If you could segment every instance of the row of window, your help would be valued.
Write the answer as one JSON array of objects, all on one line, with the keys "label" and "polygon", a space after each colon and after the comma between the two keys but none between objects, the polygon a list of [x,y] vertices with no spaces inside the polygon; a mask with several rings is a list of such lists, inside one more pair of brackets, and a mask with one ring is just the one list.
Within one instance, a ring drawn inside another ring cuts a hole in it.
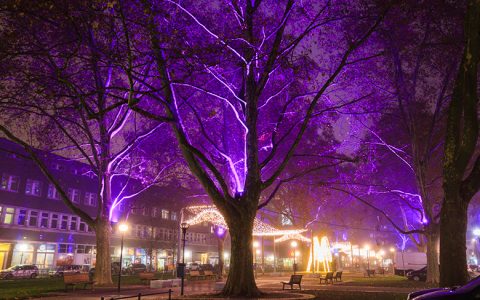
[{"label": "row of window", "polygon": [[[92,232],[91,228],[77,216],[57,213],[34,210],[25,208],[20,208],[0,206],[0,224],[14,225],[35,228],[39,228],[70,231],[87,232]],[[154,238],[158,240],[169,241],[174,241],[178,239],[178,230],[141,225],[136,225],[134,230],[130,234],[136,237],[144,239],[149,239]],[[188,241],[205,244],[206,242],[206,234],[202,233],[187,232],[186,237]]]},{"label": "row of window", "polygon": [[151,215],[153,217],[160,217],[165,220],[169,220],[176,221],[178,218],[177,212],[166,210],[168,209],[162,209],[158,207],[153,207],[150,212],[147,207],[137,208],[133,207],[131,210],[132,215],[133,214],[147,216]]},{"label": "row of window", "polygon": [[[0,189],[3,190],[13,192],[20,192],[20,180],[19,176],[12,175],[6,174],[2,174],[2,178],[0,184]],[[27,195],[39,197],[42,196],[42,190],[43,186],[41,181],[32,179],[27,179],[25,187],[25,194]],[[73,202],[78,204],[81,203],[80,189],[68,188],[67,192],[69,198]],[[95,193],[85,192],[84,195],[84,199],[83,203],[86,205],[95,207],[97,204],[97,198]],[[47,193],[47,198],[57,200],[61,199],[58,191],[53,184],[48,184]]]},{"label": "row of window", "polygon": [[63,230],[85,232],[92,232],[91,228],[77,216],[73,215],[60,214],[55,212],[48,212],[22,208],[4,207],[0,206],[0,224],[17,225],[35,228],[39,228]]},{"label": "row of window", "polygon": [[[167,229],[163,228],[141,225],[136,225],[133,233],[136,237],[144,239],[152,239],[170,241],[176,241],[178,238],[178,230]],[[203,233],[187,232],[185,237],[187,241],[204,244],[207,242],[207,236]]]}]

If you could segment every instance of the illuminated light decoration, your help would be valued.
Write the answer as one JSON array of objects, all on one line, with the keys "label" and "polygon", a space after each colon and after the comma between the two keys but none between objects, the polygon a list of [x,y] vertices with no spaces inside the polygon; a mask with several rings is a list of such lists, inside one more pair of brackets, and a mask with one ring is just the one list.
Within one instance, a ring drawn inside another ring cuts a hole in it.
[{"label": "illuminated light decoration", "polygon": [[278,243],[290,240],[298,240],[298,241],[310,243],[311,241],[311,239],[306,237],[301,234],[297,233],[293,233],[295,234],[286,234],[274,240],[275,243]]},{"label": "illuminated light decoration", "polygon": [[[184,208],[195,216],[184,221],[190,225],[194,225],[206,222],[210,223],[216,226],[220,226],[226,229],[228,229],[225,219],[215,206],[208,205],[202,205],[198,206],[192,206]],[[277,229],[270,225],[255,218],[254,223],[253,232],[253,236],[283,236],[287,235],[294,236],[307,231],[306,229],[288,230],[281,230]],[[299,237],[294,239],[302,240],[306,239],[305,237],[301,238]]]},{"label": "illuminated light decoration", "polygon": [[[321,238],[320,242],[317,236],[313,238],[313,250],[315,257],[312,257],[312,251],[310,250],[309,260],[307,266],[307,272],[311,272],[313,269],[313,262],[315,262],[315,271],[318,272],[322,271],[325,272],[330,272],[330,264],[332,261],[332,257],[330,245],[328,238],[325,236]],[[324,267],[320,270],[320,266]]]},{"label": "illuminated light decoration", "polygon": [[473,230],[473,234],[476,236],[480,236],[480,228],[476,228]]}]

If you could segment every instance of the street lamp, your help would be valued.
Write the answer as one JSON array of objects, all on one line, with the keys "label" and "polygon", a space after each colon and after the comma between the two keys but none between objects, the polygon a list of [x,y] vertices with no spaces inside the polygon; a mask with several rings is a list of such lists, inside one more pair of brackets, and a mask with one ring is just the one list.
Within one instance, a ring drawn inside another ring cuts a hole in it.
[{"label": "street lamp", "polygon": [[370,278],[370,272],[369,257],[369,253],[370,247],[367,243],[367,245],[365,245],[364,249],[366,250],[367,260],[367,273]]},{"label": "street lamp", "polygon": [[299,244],[295,241],[293,241],[291,242],[291,246],[293,249],[293,259],[294,257],[293,266],[293,270],[295,276],[296,273],[296,249],[298,245]]},{"label": "street lamp", "polygon": [[185,253],[186,237],[186,233],[189,227],[189,224],[185,222],[184,222],[179,226],[181,227],[182,235],[182,243],[183,241],[182,248],[182,262],[183,263],[179,264],[179,268],[181,277],[181,294],[183,297],[184,293],[184,289],[185,269]]},{"label": "street lamp", "polygon": [[28,250],[28,245],[24,243],[22,243],[17,246],[20,251],[21,251],[21,255],[20,264],[22,264],[24,253],[24,252]]},{"label": "street lamp", "polygon": [[122,265],[123,256],[124,236],[125,232],[127,232],[129,228],[127,223],[121,223],[120,225],[119,223],[118,229],[121,234],[121,238],[120,257],[120,263],[118,279],[118,283],[117,292],[120,293],[121,285]]}]

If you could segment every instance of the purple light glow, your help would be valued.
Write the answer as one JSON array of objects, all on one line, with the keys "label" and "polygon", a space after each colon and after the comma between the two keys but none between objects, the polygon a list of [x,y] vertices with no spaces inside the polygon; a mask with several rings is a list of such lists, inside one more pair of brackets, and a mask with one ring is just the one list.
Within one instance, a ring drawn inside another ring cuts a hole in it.
[{"label": "purple light glow", "polygon": [[222,238],[224,237],[226,233],[226,229],[225,228],[220,226],[216,226],[215,230],[214,230],[217,237]]}]

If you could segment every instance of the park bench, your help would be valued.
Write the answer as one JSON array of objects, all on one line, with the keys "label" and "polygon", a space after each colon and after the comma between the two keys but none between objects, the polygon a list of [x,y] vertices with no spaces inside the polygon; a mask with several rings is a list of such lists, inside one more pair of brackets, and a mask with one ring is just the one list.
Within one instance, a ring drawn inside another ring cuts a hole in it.
[{"label": "park bench", "polygon": [[205,270],[204,273],[204,277],[207,279],[216,279],[216,275],[210,270]]},{"label": "park bench", "polygon": [[282,290],[286,289],[285,288],[285,285],[290,285],[290,286],[292,290],[294,285],[298,285],[300,290],[301,290],[301,286],[302,276],[304,275],[291,275],[290,279],[288,282],[284,281],[280,282],[283,284]]},{"label": "park bench", "polygon": [[200,274],[200,272],[198,271],[192,271],[194,270],[190,271],[189,275],[189,279],[192,280],[204,279],[205,276]]},{"label": "park bench", "polygon": [[155,280],[155,273],[151,272],[141,272],[137,274],[142,282],[147,282],[148,285],[151,282],[149,281]]},{"label": "park bench", "polygon": [[375,270],[366,269],[364,275],[364,277],[374,277],[375,275]]},{"label": "park bench", "polygon": [[334,277],[334,279],[336,282],[341,281],[342,281],[342,277],[343,271],[339,271],[338,273],[337,271]]},{"label": "park bench", "polygon": [[329,272],[327,273],[326,273],[325,277],[319,277],[320,281],[320,285],[322,282],[322,281],[326,281],[325,282],[327,285],[329,281],[333,284],[334,275],[333,277],[334,272]]},{"label": "park bench", "polygon": [[82,284],[84,285],[84,289],[89,285],[93,288],[94,281],[91,281],[88,273],[80,273],[76,274],[64,274],[63,278],[65,286],[65,291],[67,291],[68,287],[68,286],[72,286],[72,290],[75,291],[75,287]]}]

